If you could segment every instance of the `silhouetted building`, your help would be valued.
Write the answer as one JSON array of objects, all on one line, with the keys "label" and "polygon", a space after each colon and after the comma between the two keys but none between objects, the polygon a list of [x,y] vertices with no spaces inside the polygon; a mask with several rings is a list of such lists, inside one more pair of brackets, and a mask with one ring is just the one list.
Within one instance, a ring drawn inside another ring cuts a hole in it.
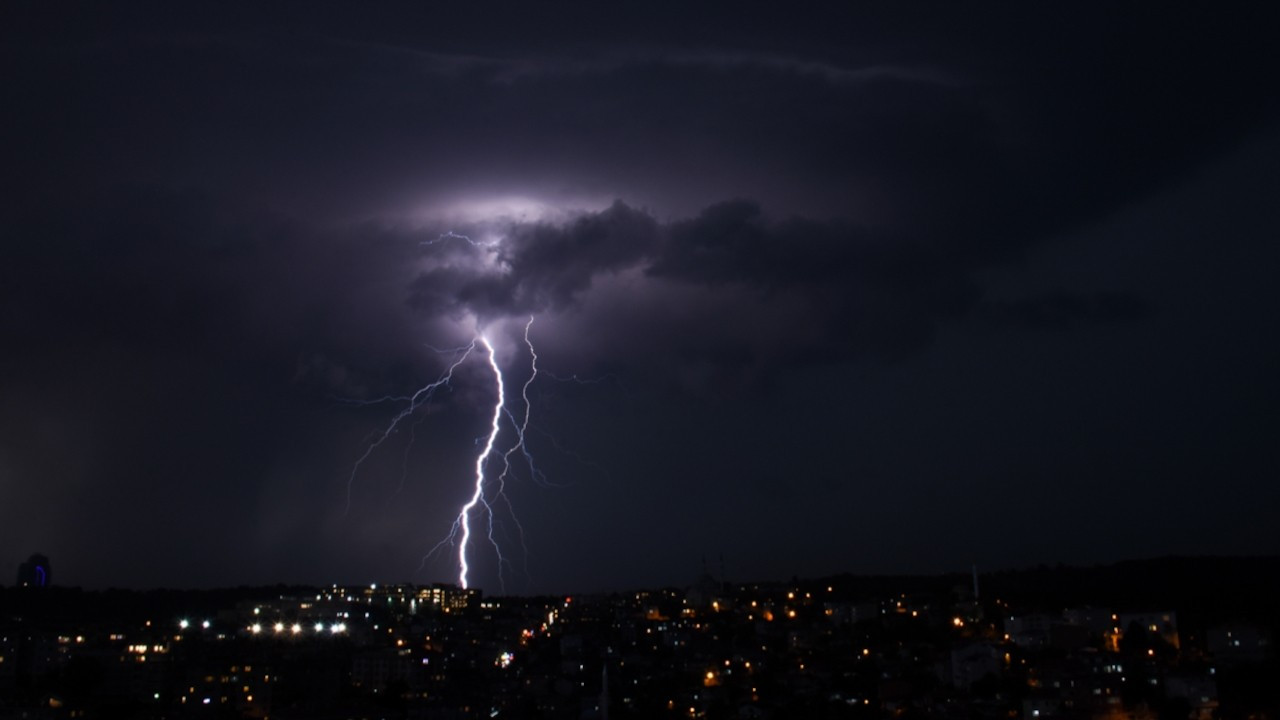
[{"label": "silhouetted building", "polygon": [[51,582],[51,574],[50,561],[46,556],[39,554],[33,554],[28,560],[20,565],[17,577],[17,587],[48,587]]},{"label": "silhouetted building", "polygon": [[1162,612],[1123,614],[1119,615],[1119,627],[1128,634],[1134,626],[1153,637],[1158,637],[1175,649],[1180,648],[1180,642],[1176,612]]}]

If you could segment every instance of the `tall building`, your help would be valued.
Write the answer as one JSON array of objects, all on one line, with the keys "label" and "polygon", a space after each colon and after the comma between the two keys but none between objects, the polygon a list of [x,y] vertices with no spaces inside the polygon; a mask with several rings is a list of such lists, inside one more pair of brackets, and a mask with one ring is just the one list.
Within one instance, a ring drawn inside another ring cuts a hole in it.
[{"label": "tall building", "polygon": [[49,558],[40,554],[33,554],[28,560],[19,566],[17,578],[17,587],[48,587],[51,582],[51,568]]}]

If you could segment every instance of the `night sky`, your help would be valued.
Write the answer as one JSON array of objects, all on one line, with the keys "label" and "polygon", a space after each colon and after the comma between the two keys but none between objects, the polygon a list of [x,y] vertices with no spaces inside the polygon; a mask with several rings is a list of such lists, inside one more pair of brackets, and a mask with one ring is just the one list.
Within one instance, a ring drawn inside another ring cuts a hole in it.
[{"label": "night sky", "polygon": [[422,563],[466,500],[495,401],[494,379],[480,351],[459,366],[452,383],[351,470],[404,404],[364,402],[408,394],[436,379],[480,327],[493,340],[511,398],[530,375],[524,324],[539,355],[527,440],[543,479],[517,462],[493,526],[508,556],[501,586],[492,548],[476,546],[472,582],[490,592],[589,591],[692,582],[705,567],[739,581],[852,572],[926,573],[1190,554],[1277,554],[1280,309],[1280,86],[1272,16],[1264,5],[1089,9],[1075,3],[806,9],[706,5],[672,11],[599,3],[543,9],[533,2],[471,9],[429,3],[186,7],[5,2],[0,18],[0,584],[34,551],[51,557],[54,583],[95,587],[455,581],[457,559],[447,551]]}]

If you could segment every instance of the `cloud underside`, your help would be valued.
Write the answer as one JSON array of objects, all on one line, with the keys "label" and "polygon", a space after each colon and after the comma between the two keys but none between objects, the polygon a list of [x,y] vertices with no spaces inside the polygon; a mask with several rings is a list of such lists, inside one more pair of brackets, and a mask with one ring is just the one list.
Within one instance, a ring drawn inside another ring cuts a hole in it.
[{"label": "cloud underside", "polygon": [[611,368],[659,363],[680,377],[760,379],[797,364],[843,362],[867,356],[895,359],[927,346],[939,323],[972,314],[999,327],[1068,330],[1084,325],[1135,320],[1147,312],[1140,299],[1123,292],[1079,293],[1066,290],[1011,300],[986,301],[975,271],[992,266],[988,247],[979,242],[967,248],[961,236],[951,244],[929,242],[844,221],[822,221],[799,217],[773,218],[755,201],[739,200],[711,205],[693,218],[665,223],[620,201],[602,211],[585,213],[560,223],[492,223],[468,230],[492,238],[484,244],[453,238],[422,242],[422,269],[409,285],[408,304],[421,317],[458,321],[473,317],[481,326],[507,318],[548,315],[570,325],[581,356]]}]

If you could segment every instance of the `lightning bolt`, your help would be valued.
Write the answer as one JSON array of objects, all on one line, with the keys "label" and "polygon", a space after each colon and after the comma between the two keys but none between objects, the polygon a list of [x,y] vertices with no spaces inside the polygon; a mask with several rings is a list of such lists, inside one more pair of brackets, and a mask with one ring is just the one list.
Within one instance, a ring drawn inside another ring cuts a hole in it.
[{"label": "lightning bolt", "polygon": [[[435,351],[453,356],[446,370],[435,380],[408,396],[388,396],[357,404],[404,403],[404,407],[383,427],[376,431],[353,467],[347,485],[347,511],[350,511],[354,481],[367,459],[422,408],[430,403],[438,389],[451,385],[456,370],[473,355],[483,355],[492,374],[495,390],[495,399],[485,434],[475,441],[478,447],[469,496],[459,509],[446,536],[427,552],[419,569],[447,546],[456,549],[459,586],[469,589],[475,548],[473,541],[482,536],[492,546],[498,562],[498,581],[505,586],[504,571],[512,568],[499,540],[503,521],[509,519],[516,529],[527,560],[523,528],[505,491],[508,480],[526,474],[535,483],[545,486],[546,480],[526,442],[532,415],[531,388],[539,376],[538,355],[530,334],[535,317],[530,316],[523,329],[523,342],[529,358],[529,373],[520,388],[518,403],[523,402],[523,408],[511,408],[507,382],[488,328],[478,327],[470,344],[451,350]],[[436,245],[460,241],[480,250],[494,252],[492,242],[479,242],[468,236],[450,231],[420,245]],[[420,418],[410,424],[410,446]],[[408,447],[406,447],[401,482],[407,472]]]},{"label": "lightning bolt", "polygon": [[[499,563],[499,582],[505,586],[501,568],[511,566],[495,534],[496,503],[503,503],[523,542],[523,529],[505,492],[506,480],[514,474],[511,458],[517,451],[523,454],[531,475],[536,481],[542,477],[526,444],[526,434],[530,421],[532,404],[529,395],[530,388],[538,376],[537,353],[529,335],[534,318],[530,317],[524,328],[524,342],[530,354],[530,374],[522,386],[520,396],[523,403],[523,414],[518,418],[508,404],[506,377],[498,362],[493,344],[482,331],[472,343],[483,349],[495,383],[496,399],[491,413],[488,432],[483,438],[483,445],[476,458],[471,496],[461,507],[446,537],[434,546],[423,558],[423,564],[447,545],[456,547],[460,587],[469,588],[471,566],[469,554],[476,531],[473,521],[484,521],[486,539],[493,548]],[[505,450],[499,450],[499,441],[507,425],[515,437]],[[490,473],[489,463],[496,457],[501,457],[502,471],[494,475]]]},{"label": "lightning bolt", "polygon": [[490,433],[482,451],[477,458],[476,464],[474,493],[469,501],[462,506],[457,521],[461,528],[461,536],[459,544],[459,584],[464,589],[468,588],[469,563],[466,557],[471,534],[470,519],[471,512],[481,503],[491,519],[493,512],[492,507],[484,497],[486,464],[501,430],[500,422],[505,408],[505,385],[502,372],[496,360],[496,355],[492,345],[486,336],[480,335],[479,340],[487,352],[489,364],[494,372],[497,394],[497,402],[494,409]]}]

